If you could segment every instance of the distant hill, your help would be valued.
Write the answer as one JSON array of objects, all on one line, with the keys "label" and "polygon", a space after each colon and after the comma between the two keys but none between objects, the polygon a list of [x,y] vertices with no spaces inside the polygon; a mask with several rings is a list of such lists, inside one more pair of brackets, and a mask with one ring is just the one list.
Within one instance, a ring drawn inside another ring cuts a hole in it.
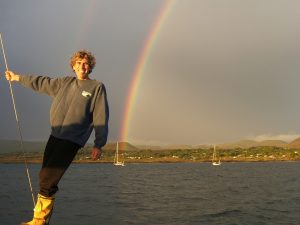
[{"label": "distant hill", "polygon": [[287,148],[293,148],[300,149],[300,137],[294,140],[288,144],[287,143]]},{"label": "distant hill", "polygon": [[[16,140],[0,140],[0,153],[22,152],[21,144],[20,141]],[[23,150],[27,152],[29,152],[44,151],[46,144],[46,140],[45,142],[33,141],[24,141],[23,144]],[[131,151],[138,150],[140,149],[137,147],[127,142],[119,142],[119,150]],[[111,150],[115,151],[116,147],[116,143],[108,143],[104,146],[103,150]],[[90,143],[87,143],[86,146],[91,148],[94,145]]]},{"label": "distant hill", "polygon": [[[130,144],[131,143],[125,142],[119,142],[119,150],[122,151],[133,151],[138,150],[140,149],[135,146]],[[111,150],[115,151],[116,149],[116,143],[107,143],[103,148],[103,150]]]},{"label": "distant hill", "polygon": [[[266,146],[270,147],[291,148],[299,148],[300,150],[300,137],[289,143],[286,142],[281,140],[265,140],[261,141],[249,140],[241,140],[236,142],[219,144],[218,143],[217,148],[224,149],[231,149],[240,148],[247,149],[253,147],[259,147]],[[138,145],[136,146],[131,144],[127,142],[119,142],[119,149],[122,150],[128,151],[143,150],[175,150],[179,149],[186,150],[191,149],[189,150],[196,149],[209,149],[213,147],[213,145],[204,144],[200,145],[174,145],[162,146],[142,145]],[[104,146],[104,150],[115,150],[116,148],[116,143],[108,143]]]},{"label": "distant hill", "polygon": [[141,150],[162,150],[163,148],[163,147],[155,145],[136,145],[137,148]]},{"label": "distant hill", "polygon": [[[242,140],[237,142],[231,143],[227,143],[218,145],[219,148],[227,149],[240,148],[245,148],[245,149],[253,147],[260,147],[264,146],[277,147],[287,147],[288,145],[289,144],[285,142],[280,140],[265,140],[260,142],[252,140]],[[300,146],[300,139],[299,141],[299,148]]]},{"label": "distant hill", "polygon": [[225,149],[243,148],[249,148],[254,147],[258,145],[258,142],[257,142],[253,140],[242,140],[237,142],[231,143],[226,143],[218,145],[217,146],[218,148]]},{"label": "distant hill", "polygon": [[268,146],[281,147],[283,148],[287,146],[289,144],[285,142],[280,140],[265,140],[258,143],[259,146]]},{"label": "distant hill", "polygon": [[[21,146],[21,142],[16,140],[0,140],[0,153],[6,153],[17,152],[21,152],[22,150]],[[46,145],[46,142],[27,141],[24,141],[23,144],[23,150],[28,152],[33,151],[43,151]]]},{"label": "distant hill", "polygon": [[205,144],[201,144],[203,145],[197,145],[193,148],[198,149],[209,149],[213,148],[213,145]]},{"label": "distant hill", "polygon": [[[300,137],[288,143],[280,140],[265,140],[260,142],[252,140],[243,140],[231,143],[218,144],[217,148],[223,149],[227,149],[244,148],[245,149],[253,147],[258,147],[265,146],[287,148],[293,148],[300,149]],[[119,142],[119,150],[122,151],[152,150],[167,150],[180,149],[184,150],[191,149],[196,149],[200,148],[203,149],[207,149],[212,148],[212,145],[194,145],[196,146],[188,145],[184,145],[162,146],[140,145],[135,146],[127,142]],[[20,141],[16,140],[0,140],[0,153],[22,152]],[[46,147],[46,142],[40,141],[24,141],[23,146],[24,151],[29,152],[44,151],[45,145]],[[116,151],[116,142],[112,142],[106,144],[103,149],[104,150]],[[94,144],[87,143],[86,147],[91,148]]]},{"label": "distant hill", "polygon": [[172,145],[164,147],[165,150],[181,149],[194,149],[194,147],[190,145]]}]

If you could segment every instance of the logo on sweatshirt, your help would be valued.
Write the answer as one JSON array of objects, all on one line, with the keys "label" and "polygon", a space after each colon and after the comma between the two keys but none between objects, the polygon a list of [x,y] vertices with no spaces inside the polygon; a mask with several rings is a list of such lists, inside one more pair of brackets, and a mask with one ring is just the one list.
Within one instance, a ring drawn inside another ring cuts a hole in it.
[{"label": "logo on sweatshirt", "polygon": [[87,97],[91,97],[92,94],[86,91],[82,91],[82,96]]}]

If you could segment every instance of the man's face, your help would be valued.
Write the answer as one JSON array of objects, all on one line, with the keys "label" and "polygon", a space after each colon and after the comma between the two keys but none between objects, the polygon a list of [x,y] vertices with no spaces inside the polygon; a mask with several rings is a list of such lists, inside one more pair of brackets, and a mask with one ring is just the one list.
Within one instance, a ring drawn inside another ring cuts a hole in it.
[{"label": "man's face", "polygon": [[77,59],[74,64],[73,66],[73,70],[75,71],[77,78],[77,79],[82,80],[90,79],[89,78],[88,76],[89,72],[89,67],[90,69],[88,62],[88,60],[84,58],[82,59]]}]

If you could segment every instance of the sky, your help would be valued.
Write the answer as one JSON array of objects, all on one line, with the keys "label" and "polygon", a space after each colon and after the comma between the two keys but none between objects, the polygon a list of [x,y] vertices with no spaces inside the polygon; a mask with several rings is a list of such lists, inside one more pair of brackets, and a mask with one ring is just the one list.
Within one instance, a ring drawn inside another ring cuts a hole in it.
[{"label": "sky", "polygon": [[[97,63],[91,77],[103,82],[107,89],[110,108],[109,135],[109,143],[121,139],[122,126],[125,120],[125,111],[130,106],[130,121],[125,128],[127,141],[134,144],[169,145],[185,144],[192,145],[234,142],[243,139],[263,140],[268,139],[280,139],[288,142],[300,136],[300,104],[298,100],[300,79],[300,2],[296,0],[253,0],[249,1],[231,0],[175,0],[171,1],[157,0],[91,0],[81,1],[75,0],[29,1],[3,0],[0,7],[0,31],[2,35],[9,69],[22,74],[46,75],[52,77],[71,75],[69,60],[72,54],[79,49],[87,49],[95,55]],[[35,93],[13,82],[13,87],[24,140],[46,140],[50,132],[49,117],[50,97]],[[0,61],[0,139],[19,139],[8,84],[4,77],[5,67],[4,60],[1,54]],[[132,89],[132,80],[146,45],[146,40],[152,35],[153,39],[148,46],[147,57],[139,77],[138,86],[130,105],[127,97]],[[152,28],[158,21],[159,26],[154,34]],[[161,13],[165,13],[163,21],[159,21]],[[167,3],[168,11],[161,11]]]}]

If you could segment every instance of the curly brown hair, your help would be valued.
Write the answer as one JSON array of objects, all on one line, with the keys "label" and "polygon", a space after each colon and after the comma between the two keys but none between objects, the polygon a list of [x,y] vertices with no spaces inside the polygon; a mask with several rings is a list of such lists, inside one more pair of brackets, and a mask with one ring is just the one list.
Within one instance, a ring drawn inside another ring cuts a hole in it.
[{"label": "curly brown hair", "polygon": [[84,50],[80,50],[76,52],[75,52],[71,58],[70,62],[70,66],[74,72],[73,67],[74,66],[76,61],[79,59],[85,59],[83,58],[87,59],[89,66],[89,74],[91,73],[96,64],[96,60],[94,56],[93,56],[91,52]]}]

